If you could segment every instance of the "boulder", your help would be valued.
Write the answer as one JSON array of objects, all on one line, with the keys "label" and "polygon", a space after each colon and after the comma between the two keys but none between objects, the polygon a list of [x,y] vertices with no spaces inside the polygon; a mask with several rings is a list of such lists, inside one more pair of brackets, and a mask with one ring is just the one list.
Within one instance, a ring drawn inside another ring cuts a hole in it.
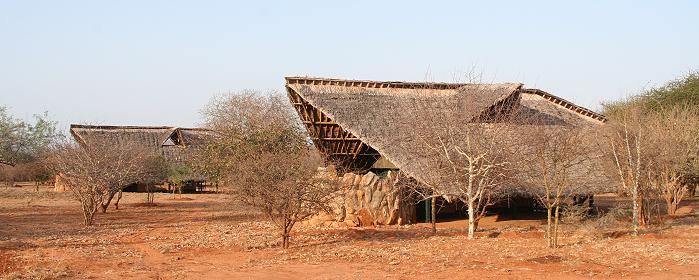
[{"label": "boulder", "polygon": [[366,208],[361,208],[358,214],[359,224],[361,226],[366,226],[375,225],[374,222],[374,220],[371,214],[370,213]]}]

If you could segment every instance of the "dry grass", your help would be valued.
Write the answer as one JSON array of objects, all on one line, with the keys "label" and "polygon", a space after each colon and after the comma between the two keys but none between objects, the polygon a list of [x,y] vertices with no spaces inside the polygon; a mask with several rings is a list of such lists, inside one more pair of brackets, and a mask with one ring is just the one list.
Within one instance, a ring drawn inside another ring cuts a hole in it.
[{"label": "dry grass", "polygon": [[59,269],[55,269],[39,267],[30,267],[25,271],[21,273],[15,272],[3,276],[3,279],[8,280],[43,280],[54,279],[69,278],[74,275],[74,272],[67,268]]},{"label": "dry grass", "polygon": [[123,209],[98,216],[96,228],[86,229],[81,226],[76,203],[59,194],[38,199],[30,207],[18,193],[12,198],[1,198],[0,220],[7,222],[0,229],[0,266],[11,268],[0,271],[5,279],[95,279],[154,278],[177,279],[202,278],[290,278],[311,276],[315,278],[413,278],[425,273],[438,277],[466,278],[481,275],[496,278],[537,278],[548,275],[564,278],[633,276],[683,278],[699,277],[699,272],[693,268],[699,266],[699,228],[696,216],[679,217],[669,222],[669,226],[633,238],[624,232],[625,214],[612,211],[605,215],[585,218],[577,225],[566,224],[561,240],[563,247],[555,250],[546,248],[541,221],[497,221],[487,218],[482,225],[485,229],[476,240],[468,240],[465,235],[466,222],[462,221],[440,223],[439,233],[433,237],[427,225],[393,226],[354,229],[302,226],[291,236],[292,248],[285,250],[280,249],[278,232],[257,213],[228,200],[224,195],[184,195],[192,200],[172,200],[169,194],[156,194],[157,207],[138,206],[145,198],[145,194],[126,193],[122,203]]}]

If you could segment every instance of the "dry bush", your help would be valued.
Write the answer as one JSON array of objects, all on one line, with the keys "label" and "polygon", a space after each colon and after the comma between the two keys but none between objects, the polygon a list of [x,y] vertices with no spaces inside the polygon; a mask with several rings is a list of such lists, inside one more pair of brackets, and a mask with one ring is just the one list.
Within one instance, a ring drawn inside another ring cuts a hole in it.
[{"label": "dry bush", "polygon": [[327,208],[332,194],[338,189],[339,183],[335,176],[320,176],[317,169],[323,164],[321,157],[309,146],[306,133],[296,117],[289,103],[277,93],[262,94],[252,91],[236,93],[213,99],[205,111],[207,126],[218,133],[217,137],[202,151],[208,163],[204,167],[212,173],[220,174],[220,178],[230,187],[230,193],[243,202],[258,209],[278,227],[281,232],[282,246],[288,249],[290,233],[296,223]]},{"label": "dry bush", "polygon": [[580,223],[591,217],[590,216],[590,207],[583,205],[568,205],[562,208],[561,213],[561,222],[565,224],[575,224]]},{"label": "dry bush", "polygon": [[317,167],[323,163],[319,156],[309,151],[292,154],[261,154],[251,163],[246,165],[239,173],[232,176],[237,183],[233,185],[233,194],[245,203],[262,211],[282,232],[282,246],[287,249],[289,245],[289,234],[296,223],[322,211],[330,211],[328,206],[332,201],[332,194],[338,190],[339,183],[337,177],[320,175]]},{"label": "dry bush", "polygon": [[94,215],[100,207],[105,211],[114,195],[122,190],[126,185],[138,181],[148,174],[145,164],[151,156],[151,151],[134,143],[123,143],[116,145],[95,141],[88,144],[78,145],[74,143],[63,143],[56,146],[47,162],[48,166],[62,177],[68,186],[73,197],[80,202],[84,218],[83,221],[85,225],[91,225],[94,220]]},{"label": "dry bush", "polygon": [[594,240],[597,240],[610,237],[626,228],[623,221],[632,215],[632,211],[627,207],[614,207],[599,215],[587,217],[579,221],[568,221],[570,226],[574,228],[575,234]]}]

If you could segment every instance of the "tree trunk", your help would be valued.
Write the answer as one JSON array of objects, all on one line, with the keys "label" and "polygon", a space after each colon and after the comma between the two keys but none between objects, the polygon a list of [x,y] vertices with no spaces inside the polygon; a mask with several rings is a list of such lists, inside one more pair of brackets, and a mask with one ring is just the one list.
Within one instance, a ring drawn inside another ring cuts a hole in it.
[{"label": "tree trunk", "polygon": [[670,202],[670,204],[668,206],[668,215],[675,215],[678,207],[678,205],[673,201],[674,202]]},{"label": "tree trunk", "polygon": [[114,206],[115,204],[115,209],[119,210],[119,206],[118,206],[123,194],[123,192],[121,189],[118,193],[117,200],[116,199]]},{"label": "tree trunk", "polygon": [[148,204],[152,204],[153,202],[153,195],[152,186],[149,184],[147,184],[146,187],[146,203]]},{"label": "tree trunk", "polygon": [[431,202],[431,219],[432,233],[435,234],[436,234],[437,231],[436,226],[436,197],[432,197]]},{"label": "tree trunk", "polygon": [[288,249],[289,247],[289,238],[290,232],[289,223],[285,222],[282,238],[282,248],[284,249]]},{"label": "tree trunk", "polygon": [[556,206],[555,211],[554,223],[553,234],[553,248],[557,248],[558,246],[558,240],[559,220],[559,212],[560,206]]},{"label": "tree trunk", "polygon": [[148,204],[153,204],[154,202],[154,193],[150,187],[149,187],[147,192],[147,196],[146,201]]},{"label": "tree trunk", "polygon": [[469,198],[468,207],[468,239],[472,239],[474,238],[475,228],[475,222],[476,216],[474,206],[474,202],[470,199]]},{"label": "tree trunk", "polygon": [[636,185],[635,184],[632,188],[633,213],[632,222],[632,228],[633,232],[631,233],[635,236],[638,236],[639,218],[639,211],[641,211],[642,210],[639,204],[638,186]]},{"label": "tree trunk", "polygon": [[676,205],[674,197],[672,193],[666,192],[663,196],[664,199],[666,204],[667,212],[668,215],[674,215],[676,211]]},{"label": "tree trunk", "polygon": [[84,219],[83,223],[85,226],[89,226],[92,225],[93,221],[93,214],[91,213],[84,212]]},{"label": "tree trunk", "polygon": [[547,205],[547,228],[545,236],[547,240],[548,244],[549,247],[553,247],[552,236],[552,206]]},{"label": "tree trunk", "polygon": [[650,214],[651,207],[650,203],[652,203],[647,199],[645,199],[643,195],[639,193],[638,203],[639,207],[638,212],[639,217],[638,220],[639,227],[645,227],[649,222],[650,224]]},{"label": "tree trunk", "polygon": [[111,202],[111,201],[114,197],[116,193],[117,192],[110,192],[107,199],[101,206],[101,211],[102,213],[106,213],[108,207]]},{"label": "tree trunk", "polygon": [[687,196],[690,198],[694,197],[696,193],[696,190],[697,186],[691,184],[686,186],[687,190]]},{"label": "tree trunk", "polygon": [[84,217],[83,223],[85,226],[89,226],[93,224],[94,219],[94,215],[97,209],[97,207],[82,204],[83,210],[83,219]]}]

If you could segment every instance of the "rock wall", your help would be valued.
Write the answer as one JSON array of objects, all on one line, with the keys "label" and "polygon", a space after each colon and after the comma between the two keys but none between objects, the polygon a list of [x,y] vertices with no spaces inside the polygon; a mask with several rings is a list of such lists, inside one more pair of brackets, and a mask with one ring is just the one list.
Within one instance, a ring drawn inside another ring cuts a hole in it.
[{"label": "rock wall", "polygon": [[336,194],[332,208],[332,213],[322,213],[309,220],[309,224],[340,225],[345,225],[353,227],[358,226],[393,225],[399,225],[412,223],[416,222],[415,211],[415,206],[404,198],[402,193],[394,186],[397,176],[397,172],[389,171],[386,176],[379,176],[371,172],[363,174],[346,173],[342,178],[342,190]]}]

